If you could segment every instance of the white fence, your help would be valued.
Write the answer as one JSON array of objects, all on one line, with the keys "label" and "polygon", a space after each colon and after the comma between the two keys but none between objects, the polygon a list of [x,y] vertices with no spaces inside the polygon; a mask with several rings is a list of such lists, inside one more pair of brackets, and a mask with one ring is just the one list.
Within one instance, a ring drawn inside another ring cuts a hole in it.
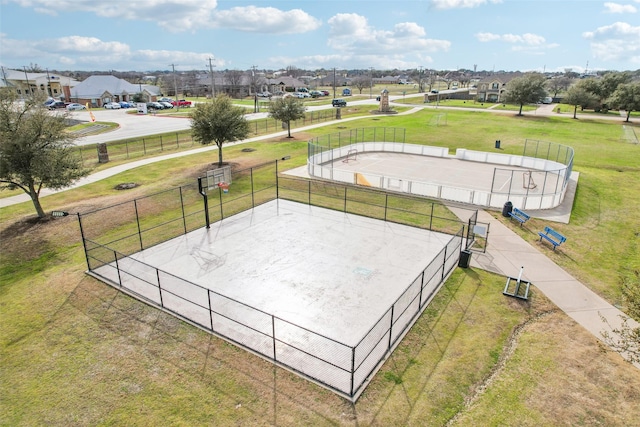
[{"label": "white fence", "polygon": [[[503,165],[507,168],[494,167],[494,177],[490,190],[461,188],[391,176],[355,171],[337,167],[335,161],[346,157],[350,151],[357,150],[358,154],[366,152],[380,152],[401,153],[433,157],[450,158],[447,148],[396,142],[358,142],[333,148],[325,148],[317,145],[309,150],[308,165],[308,172],[310,176],[352,184],[358,184],[363,178],[371,187],[487,207],[502,208],[508,200],[521,209],[549,209],[557,207],[563,200],[572,164],[572,155],[568,165],[549,159],[498,153],[482,152],[457,148],[455,158],[459,160],[486,163],[492,165]],[[529,181],[535,184],[535,188],[519,184]],[[509,183],[506,187],[497,183]]]}]

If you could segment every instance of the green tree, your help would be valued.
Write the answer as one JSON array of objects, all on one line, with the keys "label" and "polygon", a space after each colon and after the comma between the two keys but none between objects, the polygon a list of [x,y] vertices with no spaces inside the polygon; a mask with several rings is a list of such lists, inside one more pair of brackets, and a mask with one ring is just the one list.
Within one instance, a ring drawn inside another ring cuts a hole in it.
[{"label": "green tree", "polygon": [[[607,99],[612,96],[612,95],[621,84],[629,83],[631,80],[631,74],[624,72],[608,72],[601,79],[591,78],[584,81],[583,86],[586,90],[595,95],[598,99],[600,104],[600,108],[607,110],[609,105],[604,104]],[[595,111],[599,111],[598,107]]]},{"label": "green tree", "polygon": [[640,111],[640,82],[636,82],[634,83],[620,84],[607,101],[607,102],[611,107],[626,111],[626,117],[625,122],[630,122],[630,115],[632,111]]},{"label": "green tree", "polygon": [[249,125],[244,115],[245,109],[233,106],[229,97],[225,95],[219,95],[210,102],[197,104],[192,113],[191,118],[191,128],[194,139],[205,146],[214,141],[218,148],[218,162],[221,166],[223,162],[222,147],[224,143],[241,140],[247,137],[249,133]]},{"label": "green tree", "polygon": [[0,92],[0,188],[20,189],[29,195],[34,205],[38,217],[42,218],[46,216],[40,202],[40,193],[43,188],[58,189],[70,186],[73,182],[89,173],[83,166],[73,144],[74,136],[66,131],[66,113],[52,113],[45,108],[40,97],[34,97],[19,101],[16,94],[7,88],[2,88]]},{"label": "green tree", "polygon": [[271,102],[269,117],[279,120],[287,124],[288,136],[291,139],[290,121],[301,119],[305,117],[305,108],[303,102],[296,98],[292,97],[283,97]]},{"label": "green tree", "polygon": [[531,103],[536,103],[542,101],[547,95],[545,88],[545,78],[540,74],[529,74],[522,77],[515,78],[508,83],[508,89],[505,98],[505,102],[520,105],[518,116],[522,116],[522,109],[524,104]]},{"label": "green tree", "polygon": [[577,120],[577,109],[579,105],[582,109],[590,107],[598,103],[598,99],[595,95],[584,88],[582,84],[579,83],[569,88],[563,100],[563,103],[574,106],[574,113],[573,118]]}]

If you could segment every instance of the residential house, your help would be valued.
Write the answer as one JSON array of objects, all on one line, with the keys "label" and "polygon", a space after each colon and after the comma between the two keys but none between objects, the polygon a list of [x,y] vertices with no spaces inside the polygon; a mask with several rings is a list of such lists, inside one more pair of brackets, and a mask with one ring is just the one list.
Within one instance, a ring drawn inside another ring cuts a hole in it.
[{"label": "residential house", "polygon": [[502,74],[497,74],[486,77],[476,83],[477,96],[477,100],[481,102],[493,102],[497,103],[501,102],[507,89],[508,82],[517,77],[521,77],[522,73],[504,73]]},{"label": "residential house", "polygon": [[27,72],[23,70],[15,70],[2,67],[0,74],[0,87],[8,87],[13,89],[22,98],[36,94],[40,94],[45,96],[67,100],[69,99],[69,93],[71,88],[79,83],[75,79],[55,73],[44,72],[40,73]]},{"label": "residential house", "polygon": [[134,96],[139,93],[142,94],[142,98],[148,101],[155,101],[161,94],[160,89],[156,86],[130,83],[125,80],[109,75],[95,75],[89,77],[72,88],[70,95],[70,100],[84,105],[88,103],[92,107],[101,107],[105,104],[111,102],[132,101]]}]

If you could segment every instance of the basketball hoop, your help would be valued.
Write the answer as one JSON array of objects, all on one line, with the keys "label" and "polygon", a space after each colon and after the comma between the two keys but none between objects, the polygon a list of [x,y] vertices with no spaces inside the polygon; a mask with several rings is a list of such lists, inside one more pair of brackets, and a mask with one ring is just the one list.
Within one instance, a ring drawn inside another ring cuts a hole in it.
[{"label": "basketball hoop", "polygon": [[228,193],[229,191],[229,184],[225,182],[220,182],[219,184],[218,182],[218,187],[222,189],[223,193]]}]

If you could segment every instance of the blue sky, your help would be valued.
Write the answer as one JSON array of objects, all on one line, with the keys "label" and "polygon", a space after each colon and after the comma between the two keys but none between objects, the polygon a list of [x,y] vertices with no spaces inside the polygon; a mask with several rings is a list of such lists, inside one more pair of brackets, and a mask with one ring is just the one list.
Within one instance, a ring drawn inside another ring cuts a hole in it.
[{"label": "blue sky", "polygon": [[293,1],[261,0],[0,0],[0,65],[20,69],[33,63],[44,68],[62,70],[167,70],[174,64],[176,70],[206,69],[210,57],[216,69],[278,69],[290,66],[307,69],[327,68],[368,69],[410,69],[420,67],[438,69],[475,68],[479,70],[562,71],[568,68],[578,72],[597,70],[634,70],[640,68],[640,0],[412,0],[301,0]]}]

